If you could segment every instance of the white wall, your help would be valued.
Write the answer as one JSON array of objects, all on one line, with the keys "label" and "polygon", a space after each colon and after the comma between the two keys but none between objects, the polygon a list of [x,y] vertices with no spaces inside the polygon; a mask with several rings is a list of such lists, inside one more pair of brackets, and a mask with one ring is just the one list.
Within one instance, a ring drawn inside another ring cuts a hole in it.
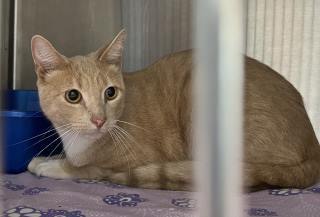
[{"label": "white wall", "polygon": [[119,0],[60,0],[15,0],[16,8],[15,44],[13,84],[14,89],[34,89],[36,86],[36,75],[34,71],[34,66],[31,54],[30,42],[32,35],[39,34],[47,38],[55,47],[59,51],[68,57],[78,55],[84,55],[97,49],[113,39],[113,37],[121,30],[121,5]]},{"label": "white wall", "polygon": [[144,68],[165,55],[170,53],[191,48],[192,34],[192,0],[121,0],[122,10],[122,26],[127,29],[128,35],[124,56],[124,69],[127,71],[132,71]]},{"label": "white wall", "polygon": [[[94,50],[114,37],[121,28],[126,28],[128,35],[125,52],[124,61],[124,67],[125,71],[133,71],[143,68],[165,55],[177,51],[186,49],[191,47],[191,20],[192,0],[91,0],[93,1],[81,0],[66,1],[60,0],[55,1],[47,0],[15,0],[17,4],[16,36],[14,87],[17,89],[31,89],[35,88],[35,82],[36,78],[32,61],[30,47],[30,40],[33,34],[41,34],[50,40],[57,49],[67,56],[72,56],[81,54],[85,54]],[[72,9],[72,17],[70,14],[70,9]]]}]

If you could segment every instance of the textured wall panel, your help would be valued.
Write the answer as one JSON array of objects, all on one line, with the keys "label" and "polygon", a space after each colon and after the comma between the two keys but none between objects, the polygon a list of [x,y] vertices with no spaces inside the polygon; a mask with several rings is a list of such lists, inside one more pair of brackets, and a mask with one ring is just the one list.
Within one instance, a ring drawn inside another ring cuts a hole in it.
[{"label": "textured wall panel", "polygon": [[320,0],[248,0],[247,39],[247,54],[267,64],[286,77],[302,94],[310,117],[319,139],[320,139],[320,43]]},{"label": "textured wall panel", "polygon": [[127,71],[134,71],[145,67],[152,63],[164,55],[177,51],[187,49],[191,47],[191,18],[191,0],[126,0],[122,0],[122,21],[123,27],[128,31],[128,38],[125,50],[124,63],[124,69]]},{"label": "textured wall panel", "polygon": [[9,33],[8,35],[9,29],[9,0],[0,0],[0,89],[4,89],[8,87],[7,86],[8,74],[7,75],[8,68],[9,40]]},{"label": "textured wall panel", "polygon": [[49,39],[58,50],[68,57],[76,55],[83,55],[93,51],[99,47],[110,41],[121,28],[121,14],[120,1],[116,0],[27,0],[16,0],[16,25],[15,29],[16,35],[15,41],[16,47],[15,51],[14,78],[14,88],[19,89],[34,89],[36,77],[34,70],[33,62],[31,54],[30,43],[31,37],[36,34],[40,34]]}]

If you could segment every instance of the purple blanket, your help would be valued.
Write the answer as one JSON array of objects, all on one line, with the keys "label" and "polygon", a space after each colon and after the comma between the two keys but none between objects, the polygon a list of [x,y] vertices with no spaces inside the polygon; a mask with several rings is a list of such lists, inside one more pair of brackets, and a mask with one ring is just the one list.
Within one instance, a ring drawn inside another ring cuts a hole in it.
[{"label": "purple blanket", "polygon": [[[34,176],[29,173],[24,173],[17,175],[5,175],[2,180],[4,203],[4,216],[13,217],[39,217],[43,216],[48,217],[87,217],[91,216],[102,217],[114,216],[123,217],[127,216],[142,217],[158,217],[163,216],[186,217],[197,216],[194,211],[197,205],[194,194],[187,192],[166,191],[131,188],[106,182],[90,180],[56,180],[48,178],[39,178]],[[299,217],[320,216],[320,185],[305,190],[289,189],[276,189],[257,192],[243,195],[247,202],[247,206],[243,211],[243,216],[266,216]]]}]

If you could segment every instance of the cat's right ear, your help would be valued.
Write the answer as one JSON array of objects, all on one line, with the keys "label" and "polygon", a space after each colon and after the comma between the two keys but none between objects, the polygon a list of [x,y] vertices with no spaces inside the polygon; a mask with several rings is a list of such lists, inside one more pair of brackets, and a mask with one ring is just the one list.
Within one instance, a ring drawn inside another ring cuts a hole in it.
[{"label": "cat's right ear", "polygon": [[68,63],[67,58],[60,54],[52,45],[48,40],[43,37],[39,35],[36,35],[32,37],[31,43],[31,47],[32,55],[36,69],[36,71],[39,77],[42,78],[45,76],[51,71],[55,70],[64,66]]},{"label": "cat's right ear", "polygon": [[113,40],[113,41],[106,46],[101,48],[96,52],[97,58],[99,61],[104,62],[109,64],[120,65],[121,65],[122,52],[123,52],[124,47],[124,43],[127,35],[125,30],[123,29],[122,29]]}]

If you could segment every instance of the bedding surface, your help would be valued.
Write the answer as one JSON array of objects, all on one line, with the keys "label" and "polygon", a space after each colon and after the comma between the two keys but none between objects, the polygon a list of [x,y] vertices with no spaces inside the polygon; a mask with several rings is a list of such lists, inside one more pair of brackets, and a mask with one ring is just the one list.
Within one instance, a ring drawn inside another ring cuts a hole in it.
[{"label": "bedding surface", "polygon": [[[78,179],[76,180],[58,180],[42,177],[37,177],[27,172],[16,175],[4,175],[1,180],[3,189],[2,196],[4,203],[4,211],[3,216],[12,217],[88,217],[93,216],[100,217],[107,217],[111,216],[122,217],[130,216],[137,217],[158,217],[162,216],[169,217],[188,217],[197,216],[195,212],[197,205],[196,197],[195,193],[185,192],[139,189],[122,186],[103,181],[87,180]],[[243,211],[243,216],[276,216],[291,217],[320,216],[320,184],[304,190],[296,189],[278,189],[268,190],[242,195],[247,202],[247,204]]]}]

